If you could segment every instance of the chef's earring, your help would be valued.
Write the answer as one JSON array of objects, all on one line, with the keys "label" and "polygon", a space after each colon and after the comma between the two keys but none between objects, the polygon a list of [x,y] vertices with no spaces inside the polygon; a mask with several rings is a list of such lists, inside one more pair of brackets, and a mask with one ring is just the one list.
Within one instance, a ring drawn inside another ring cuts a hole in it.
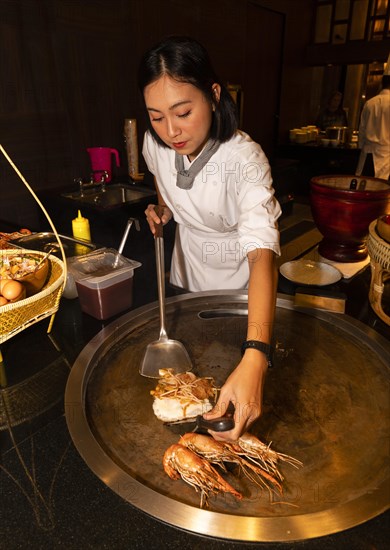
[{"label": "chef's earring", "polygon": [[215,113],[216,108],[216,104],[219,102],[220,96],[220,91],[217,84],[215,84],[212,89],[213,100],[212,101],[212,109]]}]

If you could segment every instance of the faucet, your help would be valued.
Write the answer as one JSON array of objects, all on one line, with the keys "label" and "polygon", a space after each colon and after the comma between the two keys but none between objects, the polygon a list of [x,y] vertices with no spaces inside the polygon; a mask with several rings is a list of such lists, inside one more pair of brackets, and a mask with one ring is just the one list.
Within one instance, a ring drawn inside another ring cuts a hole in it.
[{"label": "faucet", "polygon": [[[108,172],[105,170],[99,170],[97,171],[92,171],[90,175],[90,179],[88,182],[84,181],[81,177],[74,179],[74,183],[78,184],[79,188],[79,196],[84,198],[84,189],[92,188],[101,185],[101,192],[106,192],[106,184],[108,177]],[[101,174],[101,178],[99,182],[94,181],[94,176],[95,172]]]},{"label": "faucet", "polygon": [[78,185],[79,187],[79,193],[80,197],[82,197],[84,196],[83,189],[83,181],[81,177],[77,178],[74,178],[74,183]]},{"label": "faucet", "polygon": [[80,197],[84,197],[84,189],[91,188],[95,186],[96,186],[96,182],[93,181],[93,177],[91,175],[90,181],[86,182],[81,177],[77,178],[74,179],[74,183],[78,184],[79,188],[79,195]]},{"label": "faucet", "polygon": [[78,184],[79,188],[79,195],[80,197],[84,197],[84,189],[94,187],[96,184],[96,182],[94,182],[92,176],[89,182],[84,181],[81,177],[74,179],[74,183]]},{"label": "faucet", "polygon": [[[105,192],[106,190],[106,183],[108,179],[108,171],[106,170],[95,170],[91,172],[90,179],[90,183],[93,185],[101,184],[101,192]],[[95,173],[101,174],[101,177],[100,182],[95,182],[94,179],[94,174],[97,174]]]},{"label": "faucet", "polygon": [[106,183],[108,179],[108,173],[105,169],[102,174],[100,184],[101,182],[101,192],[105,192],[106,190]]}]

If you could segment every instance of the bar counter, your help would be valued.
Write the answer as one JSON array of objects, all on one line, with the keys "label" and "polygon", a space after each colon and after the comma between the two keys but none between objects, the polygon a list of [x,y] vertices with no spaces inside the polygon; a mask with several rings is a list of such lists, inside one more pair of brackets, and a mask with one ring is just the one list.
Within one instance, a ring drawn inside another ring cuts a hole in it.
[{"label": "bar counter", "polygon": [[[2,386],[1,465],[1,547],[9,549],[25,548],[108,549],[149,548],[204,548],[206,542],[210,549],[253,548],[253,543],[242,543],[200,536],[166,525],[142,512],[122,499],[102,483],[90,470],[72,443],[65,420],[63,397],[68,374],[81,349],[104,327],[115,322],[115,318],[99,321],[82,312],[78,299],[70,300],[62,298],[50,335],[47,334],[48,319],[36,324],[2,344],[4,362]],[[316,550],[352,548],[356,550],[386,549],[388,544],[390,511],[346,531],[312,540],[292,543],[276,543],[263,545],[266,549],[281,550],[307,548]],[[335,290],[347,295],[346,312],[386,338],[390,338],[390,328],[378,318],[372,310],[367,300],[371,271],[367,268],[351,281],[337,283]],[[127,256],[142,262],[143,266],[135,271],[133,309],[157,300],[152,240],[142,227],[143,245],[129,250]],[[278,291],[282,294],[294,294],[294,285],[280,276]],[[177,292],[168,286],[167,297]]]},{"label": "bar counter", "polygon": [[[351,175],[355,174],[361,149],[342,144],[336,147],[328,145],[322,145],[320,140],[313,142],[309,142],[304,144],[288,143],[280,145],[277,150],[276,156],[281,159],[287,159],[295,163],[294,172],[295,179],[294,192],[296,196],[308,195],[310,191],[310,181],[312,177],[316,176],[332,174],[344,174]],[[371,157],[367,162],[362,175],[369,176],[374,175]]]}]

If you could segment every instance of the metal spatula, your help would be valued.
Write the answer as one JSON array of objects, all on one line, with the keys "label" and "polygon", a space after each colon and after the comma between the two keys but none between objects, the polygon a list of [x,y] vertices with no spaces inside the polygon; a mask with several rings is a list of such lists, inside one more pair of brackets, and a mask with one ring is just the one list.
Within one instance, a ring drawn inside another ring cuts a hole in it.
[{"label": "metal spatula", "polygon": [[[159,339],[148,344],[139,370],[140,374],[146,377],[155,378],[159,378],[159,369],[163,369],[172,368],[175,374],[186,372],[192,369],[192,364],[188,354],[184,346],[181,342],[175,340],[169,339],[166,331],[165,300],[165,278],[163,227],[161,223],[156,225],[155,244],[158,291],[160,322],[160,332]],[[160,218],[162,214],[160,209],[156,206],[156,211]]]}]

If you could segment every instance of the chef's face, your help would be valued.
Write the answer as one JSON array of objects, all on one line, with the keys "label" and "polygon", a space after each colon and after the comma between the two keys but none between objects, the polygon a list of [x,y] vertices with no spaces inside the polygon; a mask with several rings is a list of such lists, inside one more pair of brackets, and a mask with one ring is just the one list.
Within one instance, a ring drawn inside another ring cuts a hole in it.
[{"label": "chef's face", "polygon": [[[152,126],[159,137],[165,144],[179,153],[188,156],[191,161],[198,155],[208,140],[212,121],[212,112],[213,108],[211,103],[200,90],[191,84],[177,81],[168,76],[163,76],[147,86],[144,91],[144,98]],[[215,98],[219,101],[220,88],[218,84],[214,84],[212,88]]]}]

